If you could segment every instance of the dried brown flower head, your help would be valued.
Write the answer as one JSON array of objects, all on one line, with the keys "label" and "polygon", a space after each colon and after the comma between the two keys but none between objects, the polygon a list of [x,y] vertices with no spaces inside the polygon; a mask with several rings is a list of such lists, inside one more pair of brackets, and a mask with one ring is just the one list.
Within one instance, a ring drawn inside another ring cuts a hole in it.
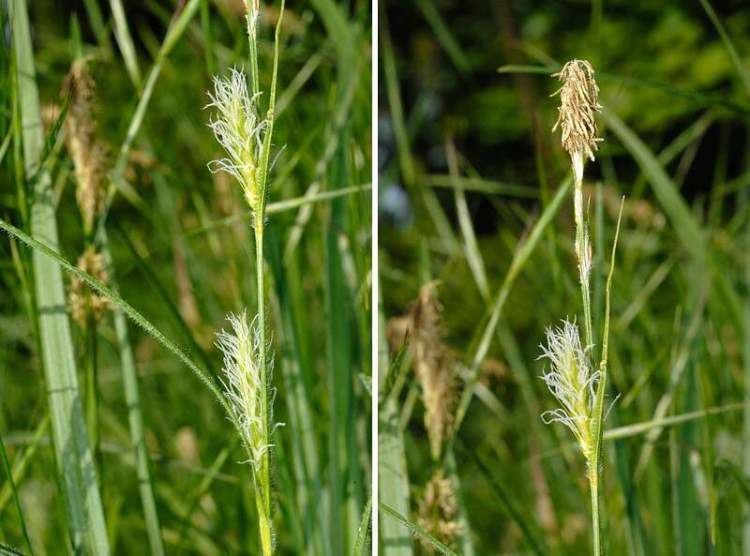
[{"label": "dried brown flower head", "polygon": [[81,59],[74,62],[66,79],[64,88],[70,95],[69,108],[65,122],[67,146],[74,164],[77,184],[76,197],[83,221],[84,229],[87,234],[91,232],[97,217],[101,214],[104,207],[106,192],[102,184],[105,172],[106,149],[96,140],[96,126],[94,116],[94,82],[88,70],[86,59]]},{"label": "dried brown flower head", "polygon": [[[426,485],[422,499],[418,502],[418,525],[436,539],[448,546],[453,546],[461,531],[457,518],[457,502],[452,482],[444,475],[442,470],[437,470]],[[434,553],[434,548],[429,544],[423,541],[423,548],[429,553]]]},{"label": "dried brown flower head", "polygon": [[423,400],[425,407],[425,422],[433,458],[439,458],[443,443],[452,425],[452,407],[456,399],[455,361],[443,342],[442,317],[442,308],[437,298],[437,283],[432,282],[422,287],[418,298],[412,307],[410,312],[415,371],[422,388]]},{"label": "dried brown flower head", "polygon": [[[91,318],[95,322],[101,319],[104,313],[110,306],[109,300],[95,292],[79,278],[74,277],[71,282],[69,294],[69,305],[73,318],[81,327],[85,327]],[[89,246],[79,258],[77,264],[78,268],[91,275],[102,283],[106,284],[108,280],[108,275],[104,258],[101,253],[97,253],[93,246]]]},{"label": "dried brown flower head", "polygon": [[553,128],[553,132],[560,126],[562,147],[570,154],[577,180],[582,179],[583,163],[586,158],[594,161],[594,153],[598,148],[597,143],[603,140],[597,137],[597,128],[595,114],[602,109],[598,102],[598,87],[594,78],[594,71],[590,63],[584,60],[573,60],[566,63],[561,70],[553,75],[563,83],[561,87],[555,94],[559,94],[561,103],[558,118]]}]

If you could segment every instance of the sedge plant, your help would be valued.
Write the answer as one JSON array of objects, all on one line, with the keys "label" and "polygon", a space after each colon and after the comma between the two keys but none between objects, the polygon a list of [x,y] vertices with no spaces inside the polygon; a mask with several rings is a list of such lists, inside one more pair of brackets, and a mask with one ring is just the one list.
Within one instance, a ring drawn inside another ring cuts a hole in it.
[{"label": "sedge plant", "polygon": [[274,390],[272,386],[273,355],[267,332],[268,323],[265,300],[264,261],[264,234],[270,155],[274,123],[280,32],[284,7],[283,0],[276,25],[272,75],[265,116],[261,115],[260,105],[262,98],[258,67],[257,32],[260,4],[258,0],[245,0],[250,59],[250,90],[243,70],[232,68],[227,77],[215,77],[209,106],[217,111],[209,125],[224,150],[227,157],[208,163],[212,172],[226,171],[239,182],[245,200],[253,215],[251,226],[254,234],[256,261],[257,313],[250,321],[245,311],[227,316],[233,331],[220,333],[217,344],[224,354],[224,375],[223,383],[233,420],[239,425],[242,443],[245,448],[255,494],[261,550],[264,556],[273,554],[273,539],[270,452],[274,427],[272,413]]},{"label": "sedge plant", "polygon": [[587,476],[590,487],[592,519],[593,553],[598,556],[602,553],[599,496],[601,473],[602,434],[605,417],[604,398],[607,380],[607,362],[611,284],[613,275],[615,250],[619,234],[620,218],[618,219],[605,293],[605,310],[599,363],[595,366],[595,345],[591,312],[590,276],[592,269],[592,250],[583,196],[583,171],[586,160],[594,160],[594,153],[602,139],[597,136],[596,114],[601,108],[598,102],[598,89],[591,64],[583,60],[572,60],[553,76],[559,78],[563,85],[555,94],[560,96],[559,117],[552,131],[560,127],[562,147],[569,153],[574,177],[574,209],[575,229],[574,250],[576,255],[583,310],[584,336],[582,340],[577,322],[564,319],[559,327],[551,327],[546,330],[546,345],[542,345],[542,358],[549,360],[549,367],[541,377],[561,407],[542,413],[544,423],[560,422],[571,430],[587,463]]}]

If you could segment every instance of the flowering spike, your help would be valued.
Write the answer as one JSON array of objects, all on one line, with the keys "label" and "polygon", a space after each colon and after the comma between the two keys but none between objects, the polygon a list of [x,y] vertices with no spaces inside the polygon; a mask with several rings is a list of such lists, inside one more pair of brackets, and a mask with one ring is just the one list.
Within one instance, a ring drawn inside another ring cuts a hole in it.
[{"label": "flowering spike", "polygon": [[561,404],[559,408],[542,413],[542,419],[546,424],[557,422],[564,424],[573,432],[585,457],[590,461],[593,454],[595,438],[593,428],[595,394],[600,375],[599,371],[593,372],[588,354],[588,347],[584,348],[581,343],[578,327],[565,319],[559,328],[551,328],[546,329],[547,346],[541,345],[542,353],[540,357],[550,360],[550,367],[542,377],[549,390]]},{"label": "flowering spike", "polygon": [[[269,427],[264,409],[264,392],[270,382],[270,376],[261,376],[259,349],[260,342],[256,317],[249,324],[245,311],[239,314],[230,314],[227,318],[232,328],[232,332],[221,331],[218,335],[217,344],[224,356],[224,377],[221,381],[234,416],[240,427],[249,456],[248,462],[257,471],[263,457],[271,448]],[[270,374],[270,365],[266,371]]]},{"label": "flowering spike", "polygon": [[217,117],[210,120],[209,125],[218,141],[226,152],[227,157],[211,161],[208,165],[210,172],[226,171],[237,179],[241,185],[250,208],[254,210],[262,192],[258,191],[257,175],[263,142],[263,136],[268,121],[259,119],[257,107],[257,99],[259,95],[249,95],[246,78],[242,70],[231,68],[229,78],[214,77],[214,92],[208,94],[211,102],[207,107],[215,107],[218,112]]},{"label": "flowering spike", "polygon": [[594,153],[598,148],[597,143],[603,140],[597,137],[597,129],[595,113],[601,111],[601,107],[598,103],[598,87],[594,78],[594,71],[590,63],[584,60],[573,60],[566,63],[561,70],[553,75],[563,83],[561,87],[555,94],[559,94],[561,103],[558,118],[552,130],[561,129],[561,140],[563,148],[570,154],[575,175],[578,182],[582,179],[584,162],[586,158],[594,161]]}]

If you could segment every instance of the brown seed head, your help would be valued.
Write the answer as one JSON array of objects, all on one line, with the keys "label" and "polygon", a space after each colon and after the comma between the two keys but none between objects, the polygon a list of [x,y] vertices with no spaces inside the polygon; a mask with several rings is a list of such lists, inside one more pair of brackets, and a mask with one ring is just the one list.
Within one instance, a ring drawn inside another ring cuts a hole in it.
[{"label": "brown seed head", "polygon": [[439,458],[443,443],[452,425],[452,409],[456,396],[455,371],[455,362],[443,341],[442,318],[442,308],[437,298],[437,284],[433,282],[422,287],[418,298],[411,308],[410,314],[413,333],[413,347],[416,376],[422,386],[423,400],[425,407],[425,426],[427,430],[433,459]]},{"label": "brown seed head", "polygon": [[94,118],[94,82],[87,68],[87,61],[83,59],[74,62],[66,79],[64,88],[70,95],[69,108],[65,123],[67,146],[74,164],[77,184],[76,197],[86,233],[90,233],[97,218],[103,211],[106,193],[102,183],[105,173],[106,150],[96,139],[96,126]]},{"label": "brown seed head", "polygon": [[565,64],[561,70],[553,75],[563,83],[561,87],[555,94],[559,94],[561,102],[558,118],[552,130],[553,132],[560,126],[562,146],[571,156],[576,164],[576,158],[580,159],[581,169],[584,158],[594,161],[594,152],[598,147],[597,143],[603,140],[597,137],[597,129],[595,113],[600,111],[601,107],[598,103],[598,87],[594,78],[594,71],[590,63],[584,60],[572,60]]},{"label": "brown seed head", "polygon": [[[440,541],[448,546],[452,546],[461,532],[460,526],[457,520],[457,502],[452,482],[443,474],[442,470],[437,470],[425,487],[424,494],[418,505],[418,523],[421,528]],[[423,548],[430,554],[434,553],[434,548],[424,541]]]},{"label": "brown seed head", "polygon": [[[95,322],[100,320],[104,313],[110,306],[109,300],[95,292],[79,278],[74,277],[71,282],[69,294],[69,302],[70,310],[74,320],[82,327],[86,326],[91,318]],[[93,246],[89,246],[79,258],[77,264],[78,268],[91,275],[104,284],[109,280],[103,255],[95,250]]]}]

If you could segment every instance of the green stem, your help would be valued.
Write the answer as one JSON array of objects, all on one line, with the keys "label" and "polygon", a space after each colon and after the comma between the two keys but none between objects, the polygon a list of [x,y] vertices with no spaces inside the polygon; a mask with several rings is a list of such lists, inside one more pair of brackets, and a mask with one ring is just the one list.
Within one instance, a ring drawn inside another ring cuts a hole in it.
[{"label": "green stem", "polygon": [[593,541],[593,552],[594,556],[601,556],[601,551],[599,512],[598,474],[599,476],[598,465],[598,461],[593,461],[589,472],[589,476],[591,495],[592,517]]},{"label": "green stem", "polygon": [[246,23],[249,40],[250,77],[252,94],[254,97],[260,93],[260,86],[258,60],[257,41],[257,19],[258,15],[255,8],[251,8],[246,15]]},{"label": "green stem", "polygon": [[[264,231],[263,210],[256,212],[254,227],[256,247],[256,264],[258,320],[258,351],[260,371],[260,382],[262,386],[261,401],[261,418],[263,430],[263,437],[266,443],[270,445],[270,430],[268,396],[269,385],[268,380],[266,330],[265,298],[264,281]],[[273,553],[272,542],[271,512],[270,472],[269,451],[264,451],[259,467],[255,472],[259,475],[256,480],[256,496],[258,508],[259,526],[262,551],[264,556],[269,556]]]},{"label": "green stem", "polygon": [[583,203],[582,184],[581,180],[576,179],[574,195],[574,201],[576,232],[575,249],[579,272],[579,278],[581,289],[584,313],[585,339],[587,348],[593,345],[593,330],[591,310],[589,275],[588,270],[584,268],[584,260],[590,261],[590,247],[588,243],[587,230],[587,226],[584,217]]},{"label": "green stem", "polygon": [[97,358],[97,327],[95,317],[89,316],[86,323],[85,332],[87,338],[88,356],[88,362],[86,371],[87,421],[89,440],[94,454],[94,458],[101,474],[102,456],[100,446],[99,401],[98,371]]},{"label": "green stem", "polygon": [[595,444],[594,451],[589,462],[589,479],[591,486],[592,517],[594,556],[600,556],[601,552],[600,533],[600,516],[598,491],[600,479],[600,468],[599,463],[601,459],[605,413],[604,406],[604,398],[607,386],[607,367],[611,304],[611,290],[614,271],[616,250],[619,239],[620,227],[624,202],[623,197],[620,207],[610,261],[610,266],[605,287],[605,308],[602,339],[601,358],[599,370],[600,375],[597,387],[594,409],[594,426]]},{"label": "green stem", "polygon": [[[151,473],[141,403],[134,352],[130,340],[126,314],[119,305],[113,303],[112,310],[117,349],[119,350],[121,372],[128,417],[131,444],[135,458],[139,491],[151,556],[164,556],[165,552],[162,540],[157,508],[153,490],[153,479]],[[112,289],[118,292],[118,287],[113,258],[110,250],[107,230],[103,227],[101,239],[101,252],[104,257]]]},{"label": "green stem", "polygon": [[[600,462],[602,450],[602,436],[604,415],[603,408],[603,404],[604,392],[606,388],[606,361],[602,361],[600,368],[600,381],[597,387],[596,398],[594,410],[596,420],[594,424],[595,444],[594,452],[589,461],[589,478],[591,494],[592,516],[593,544],[593,552],[594,556],[601,556],[601,546],[600,535],[601,531],[600,522],[599,494],[600,472]],[[609,324],[604,324],[607,329]],[[606,342],[604,349],[606,354]]]},{"label": "green stem", "polygon": [[[268,373],[264,276],[264,232],[270,152],[273,132],[281,25],[285,4],[282,0],[275,32],[273,68],[267,116],[267,128],[264,138],[258,167],[257,186],[257,204],[253,207],[256,254],[258,350],[260,373],[260,381],[262,386],[261,403],[262,436],[266,445],[270,445],[271,428],[268,395],[270,387],[270,373]],[[263,556],[271,556],[273,552],[270,476],[270,455],[267,449],[261,457],[259,465],[253,470],[260,539]],[[257,30],[248,17],[248,28],[251,68],[251,85],[255,95],[259,89],[257,61]]]}]

